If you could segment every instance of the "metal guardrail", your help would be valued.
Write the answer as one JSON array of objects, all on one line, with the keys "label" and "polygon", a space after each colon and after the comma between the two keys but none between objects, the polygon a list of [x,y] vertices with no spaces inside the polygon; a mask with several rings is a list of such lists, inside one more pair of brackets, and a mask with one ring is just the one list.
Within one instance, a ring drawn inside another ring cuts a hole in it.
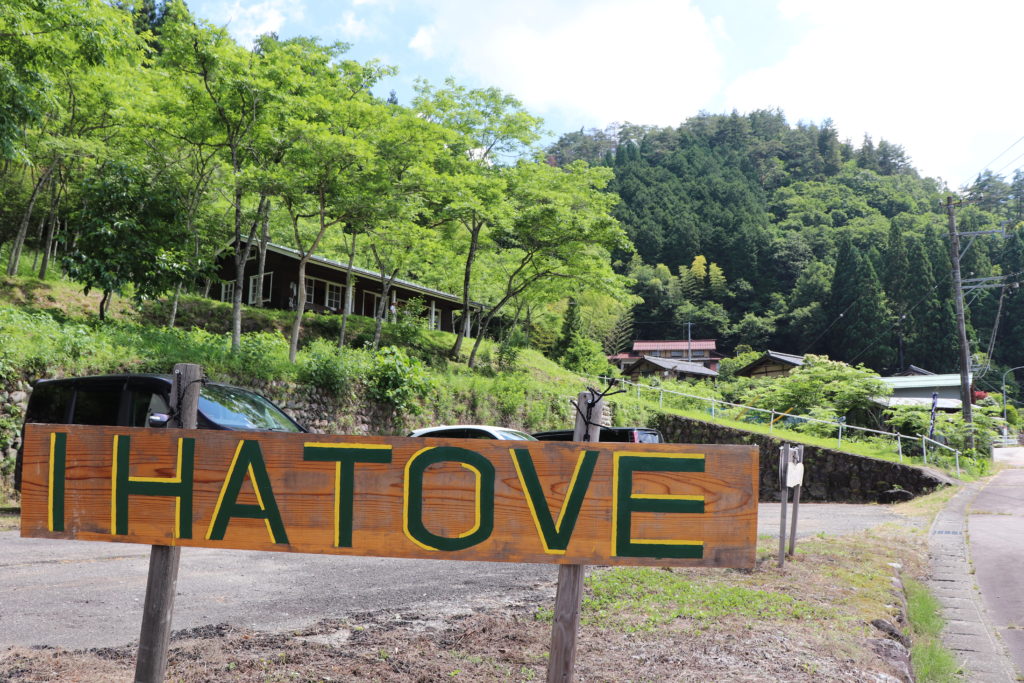
[{"label": "metal guardrail", "polygon": [[[773,433],[776,422],[796,420],[806,423],[815,423],[828,426],[837,430],[837,446],[841,448],[844,432],[861,432],[895,440],[900,462],[904,459],[904,440],[908,441],[911,448],[920,445],[924,463],[928,464],[928,451],[939,449],[953,452],[957,474],[960,475],[960,451],[924,435],[909,436],[896,432],[889,432],[847,424],[843,420],[829,421],[816,418],[738,404],[718,399],[684,393],[658,386],[644,385],[620,378],[614,378],[618,384],[635,388],[637,398],[640,399],[642,390],[658,392],[659,407],[663,408],[666,394],[678,396],[707,403],[710,416],[715,419],[731,409],[740,411],[739,417],[731,418],[741,421],[746,414],[764,414],[769,427],[769,433]],[[613,378],[597,377],[601,383],[608,383]]]}]

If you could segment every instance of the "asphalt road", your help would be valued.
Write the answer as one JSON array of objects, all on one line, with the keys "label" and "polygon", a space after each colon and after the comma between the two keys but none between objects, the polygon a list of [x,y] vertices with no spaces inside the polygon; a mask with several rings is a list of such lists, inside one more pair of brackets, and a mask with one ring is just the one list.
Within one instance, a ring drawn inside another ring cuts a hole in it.
[{"label": "asphalt road", "polygon": [[[380,610],[437,615],[466,612],[478,608],[521,601],[552,599],[558,570],[552,565],[409,560],[183,548],[173,622],[174,630],[222,623],[268,631],[303,628],[321,620]],[[74,649],[125,645],[138,638],[148,569],[149,547],[130,544],[23,539],[13,532],[0,532],[0,647],[43,645]],[[908,522],[882,505],[803,504],[800,508],[798,538],[823,532],[831,534],[849,533],[887,522]],[[759,534],[778,535],[780,505],[762,504],[759,513]]]},{"label": "asphalt road", "polygon": [[1010,653],[1018,672],[1024,672],[1024,582],[1020,569],[1024,564],[1024,463],[1024,448],[997,449],[996,461],[1010,467],[1001,471],[987,483],[971,504],[968,517],[968,528],[971,560],[976,572],[975,577],[992,624]]}]

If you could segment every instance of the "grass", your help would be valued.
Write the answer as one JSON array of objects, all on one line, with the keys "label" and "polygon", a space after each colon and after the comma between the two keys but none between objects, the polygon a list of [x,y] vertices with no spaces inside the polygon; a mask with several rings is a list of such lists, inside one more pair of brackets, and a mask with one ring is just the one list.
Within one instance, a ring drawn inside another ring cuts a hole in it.
[{"label": "grass", "polygon": [[940,637],[945,622],[940,615],[941,608],[938,602],[922,584],[908,577],[904,582],[908,605],[908,617],[913,638],[913,644],[911,650],[911,659],[917,680],[927,683],[940,683],[959,679],[960,668],[952,652],[943,646]]},{"label": "grass", "polygon": [[727,617],[754,618],[782,621],[809,619],[827,620],[833,616],[830,610],[785,594],[714,581],[695,581],[675,572],[658,569],[630,567],[593,574],[586,580],[592,594],[583,602],[583,622],[602,627],[620,627],[628,631],[650,631],[676,619],[686,619],[701,625]]}]

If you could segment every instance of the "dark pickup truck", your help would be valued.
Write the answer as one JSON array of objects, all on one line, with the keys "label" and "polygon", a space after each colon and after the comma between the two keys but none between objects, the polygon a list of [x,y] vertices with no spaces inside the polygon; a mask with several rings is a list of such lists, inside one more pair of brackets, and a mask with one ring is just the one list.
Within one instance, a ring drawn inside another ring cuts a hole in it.
[{"label": "dark pickup truck", "polygon": [[[664,443],[664,438],[660,431],[654,428],[640,427],[601,427],[599,441],[604,442],[647,443]],[[534,438],[544,441],[573,441],[573,430],[555,430],[535,433],[531,434]]]}]

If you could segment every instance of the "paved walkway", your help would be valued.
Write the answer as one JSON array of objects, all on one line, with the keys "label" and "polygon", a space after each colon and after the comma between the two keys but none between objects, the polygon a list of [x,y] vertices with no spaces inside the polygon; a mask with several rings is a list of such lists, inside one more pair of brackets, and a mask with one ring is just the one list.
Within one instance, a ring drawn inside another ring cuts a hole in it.
[{"label": "paved walkway", "polygon": [[[931,568],[930,588],[943,606],[943,615],[947,623],[942,639],[954,652],[963,667],[966,680],[984,683],[1020,680],[1018,672],[1024,672],[1024,594],[1024,525],[1024,469],[1002,469],[994,478],[964,486],[936,518],[929,537]],[[1024,448],[997,449],[997,463],[1002,467],[1024,467]]]}]

